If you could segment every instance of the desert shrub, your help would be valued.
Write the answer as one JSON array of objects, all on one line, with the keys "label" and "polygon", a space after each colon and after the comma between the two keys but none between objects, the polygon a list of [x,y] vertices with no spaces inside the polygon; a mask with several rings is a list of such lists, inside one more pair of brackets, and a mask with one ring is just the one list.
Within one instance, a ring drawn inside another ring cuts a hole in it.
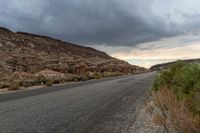
[{"label": "desert shrub", "polygon": [[46,83],[44,84],[47,86],[52,86],[53,84],[53,80],[52,79],[48,79]]},{"label": "desert shrub", "polygon": [[64,82],[64,78],[53,78],[55,79],[51,79],[53,80],[53,84],[59,84]]},{"label": "desert shrub", "polygon": [[161,72],[156,79],[153,86],[153,90],[158,90],[164,86],[171,89],[177,96],[180,99],[191,97],[198,91],[200,91],[200,65],[195,63],[191,64],[187,64],[183,62],[180,61],[173,65],[169,68],[168,69]]},{"label": "desert shrub", "polygon": [[25,87],[29,87],[37,85],[41,84],[40,83],[36,81],[38,80],[23,80],[19,82],[20,86]]},{"label": "desert shrub", "polygon": [[115,73],[111,73],[110,76],[111,77],[113,77],[122,76],[123,74],[119,72],[113,72]]},{"label": "desert shrub", "polygon": [[8,89],[11,91],[18,90],[20,89],[20,83],[18,82],[13,82],[11,83],[10,84],[10,85]]},{"label": "desert shrub", "polygon": [[76,82],[81,81],[85,81],[91,79],[89,76],[85,75],[73,75],[75,76],[71,76],[67,78],[67,79],[68,82],[72,81]]},{"label": "desert shrub", "polygon": [[96,72],[93,77],[95,79],[101,79],[102,78],[102,74],[97,72]]},{"label": "desert shrub", "polygon": [[71,78],[74,79],[72,81],[76,82],[80,81],[80,78],[75,76],[76,77]]},{"label": "desert shrub", "polygon": [[74,80],[74,77],[70,76],[71,77],[66,77],[65,81],[68,82],[70,82]]},{"label": "desert shrub", "polygon": [[79,81],[79,77],[77,76],[69,76],[71,77],[67,77],[66,80],[68,82],[72,82],[72,81],[76,82]]},{"label": "desert shrub", "polygon": [[82,77],[81,75],[79,80],[81,81],[85,81],[90,80],[90,77],[86,75],[82,75]]},{"label": "desert shrub", "polygon": [[60,84],[61,82],[61,80],[59,79],[53,79],[53,84]]},{"label": "desert shrub", "polygon": [[[169,107],[170,105],[172,112],[173,110],[172,109],[181,111],[179,108],[182,108],[182,111],[187,109],[187,113],[185,115],[183,120],[190,119],[189,117],[193,117],[188,115],[191,113],[199,116],[200,114],[200,101],[199,103],[200,95],[200,65],[196,63],[189,64],[181,61],[179,61],[165,70],[160,72],[155,81],[153,85],[153,91],[157,94],[161,93],[165,88],[165,93],[167,93],[166,89],[168,89],[172,94],[169,96],[165,96],[167,95],[163,93],[160,97],[161,100],[162,96],[164,100],[161,101],[159,107],[166,107],[165,109],[169,111]],[[166,104],[167,99],[164,99],[165,97],[168,98],[168,102]],[[171,96],[175,94],[175,97]],[[175,103],[173,105],[173,102],[177,102]]]},{"label": "desert shrub", "polygon": [[8,83],[0,83],[0,89],[9,88],[10,86],[10,84]]}]

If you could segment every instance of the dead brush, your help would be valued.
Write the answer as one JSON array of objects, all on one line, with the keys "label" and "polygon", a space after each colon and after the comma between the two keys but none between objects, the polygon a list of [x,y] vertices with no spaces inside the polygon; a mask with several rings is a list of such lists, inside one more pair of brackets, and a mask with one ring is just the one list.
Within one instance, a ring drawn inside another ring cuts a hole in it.
[{"label": "dead brush", "polygon": [[[164,126],[169,128],[172,127],[179,133],[199,133],[200,131],[200,117],[197,115],[193,114],[190,110],[191,106],[189,101],[187,100],[178,100],[175,94],[169,89],[165,87],[163,87],[158,91],[154,93],[155,97],[155,103],[157,107],[161,110],[161,114],[156,115],[154,119],[154,123],[160,125],[164,125]],[[157,115],[157,119],[156,117]]]}]

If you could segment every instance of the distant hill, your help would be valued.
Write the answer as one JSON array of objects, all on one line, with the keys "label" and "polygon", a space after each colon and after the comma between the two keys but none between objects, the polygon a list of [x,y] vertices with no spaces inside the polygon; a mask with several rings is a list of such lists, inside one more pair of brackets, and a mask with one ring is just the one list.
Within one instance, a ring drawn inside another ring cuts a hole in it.
[{"label": "distant hill", "polygon": [[55,39],[49,37],[31,34],[30,33],[18,32],[15,33],[8,29],[1,27],[0,30],[0,76],[7,75],[11,74],[15,72],[37,73],[43,70],[48,69],[62,73],[71,73],[82,74],[86,72],[115,72],[130,73],[134,73],[146,71],[146,69],[142,67],[132,65],[124,61],[111,57],[105,53],[94,49],[93,48],[85,47]]},{"label": "distant hill", "polygon": [[[165,63],[152,66],[152,67],[149,69],[153,71],[158,70],[166,69],[167,68],[171,65],[177,62],[178,61],[174,61],[174,62]],[[196,62],[200,63],[200,59],[190,59],[186,60],[180,60],[183,61],[187,63],[191,63]]]}]

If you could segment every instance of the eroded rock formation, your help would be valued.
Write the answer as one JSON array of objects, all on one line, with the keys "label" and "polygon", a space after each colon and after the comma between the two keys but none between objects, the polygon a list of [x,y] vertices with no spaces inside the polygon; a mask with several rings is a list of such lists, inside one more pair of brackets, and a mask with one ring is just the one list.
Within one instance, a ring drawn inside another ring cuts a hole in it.
[{"label": "eroded rock formation", "polygon": [[142,72],[147,69],[140,67],[131,65],[124,61],[119,60],[111,57],[106,54],[106,53],[98,51],[92,48],[85,47],[58,40],[48,37],[36,35],[20,32],[15,33],[5,28],[0,28],[0,75],[7,74],[12,74],[15,72],[23,72],[35,74],[43,70],[48,69],[62,73],[71,73],[82,74],[88,72],[120,72],[124,73],[135,72]]}]

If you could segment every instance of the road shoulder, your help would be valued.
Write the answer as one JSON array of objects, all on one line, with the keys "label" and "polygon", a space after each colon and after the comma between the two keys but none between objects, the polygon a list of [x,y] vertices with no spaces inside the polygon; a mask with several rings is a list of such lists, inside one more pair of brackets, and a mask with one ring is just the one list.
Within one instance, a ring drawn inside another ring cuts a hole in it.
[{"label": "road shoulder", "polygon": [[151,133],[165,133],[164,127],[162,126],[156,125],[153,121],[155,112],[151,112],[151,108],[153,103],[152,102],[151,98],[148,94],[143,100],[143,104],[142,102],[140,108],[137,108],[136,113],[136,120],[131,128],[131,133],[148,133],[146,132]]}]

